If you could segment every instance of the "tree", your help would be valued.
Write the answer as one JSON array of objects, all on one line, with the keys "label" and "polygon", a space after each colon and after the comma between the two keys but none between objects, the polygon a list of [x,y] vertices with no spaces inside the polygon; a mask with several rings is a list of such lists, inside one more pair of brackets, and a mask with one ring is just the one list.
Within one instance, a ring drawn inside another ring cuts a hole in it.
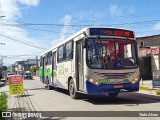
[{"label": "tree", "polygon": [[36,66],[32,66],[34,67],[30,68],[31,73],[32,72],[36,72],[37,69],[38,71],[38,67]]}]

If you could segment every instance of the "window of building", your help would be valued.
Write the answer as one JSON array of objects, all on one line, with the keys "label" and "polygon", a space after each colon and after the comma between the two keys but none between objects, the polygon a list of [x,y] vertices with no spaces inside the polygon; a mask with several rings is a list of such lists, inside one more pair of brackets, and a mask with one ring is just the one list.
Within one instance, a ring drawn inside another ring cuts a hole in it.
[{"label": "window of building", "polygon": [[140,42],[140,48],[143,48],[144,46],[144,42]]}]

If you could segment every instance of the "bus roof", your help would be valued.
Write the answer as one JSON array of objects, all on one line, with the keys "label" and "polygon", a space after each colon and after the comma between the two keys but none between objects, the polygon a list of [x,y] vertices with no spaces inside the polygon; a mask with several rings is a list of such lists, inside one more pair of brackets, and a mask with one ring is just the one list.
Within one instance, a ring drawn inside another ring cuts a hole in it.
[{"label": "bus roof", "polygon": [[69,41],[70,40],[74,39],[76,37],[81,34],[83,34],[84,31],[85,33],[88,29],[95,28],[105,28],[118,29],[132,31],[134,34],[134,31],[128,29],[120,28],[113,27],[101,26],[89,26],[91,27],[86,27],[77,32],[71,36],[64,40],[58,44],[54,46],[40,55],[40,56],[44,55],[49,52],[55,49],[61,45]]}]

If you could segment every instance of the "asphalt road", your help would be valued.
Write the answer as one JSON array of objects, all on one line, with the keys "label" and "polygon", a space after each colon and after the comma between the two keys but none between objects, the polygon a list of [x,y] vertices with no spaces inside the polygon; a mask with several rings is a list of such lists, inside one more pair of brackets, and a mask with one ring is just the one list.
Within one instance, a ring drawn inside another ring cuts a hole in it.
[{"label": "asphalt road", "polygon": [[[122,93],[115,99],[111,99],[110,97],[106,96],[107,97],[84,96],[80,99],[75,100],[71,98],[66,90],[59,89],[51,90],[47,90],[45,89],[45,85],[43,84],[37,79],[38,80],[24,80],[25,93],[26,94],[22,96],[20,95],[9,96],[8,101],[8,110],[17,111],[160,111],[160,98],[156,96],[156,99],[151,96],[138,93]],[[156,117],[140,117],[138,118],[124,118],[129,120],[136,119],[140,120],[143,119],[160,119]],[[5,87],[0,88],[0,92],[4,92],[9,93],[8,90],[8,86],[3,86]],[[86,118],[82,118],[83,116],[80,118],[75,118],[71,117],[69,118],[58,118],[61,119],[74,119],[72,120],[79,119],[86,119]],[[103,119],[107,119],[102,117],[101,118],[93,117],[88,118],[89,119],[95,120],[99,119]],[[117,119],[125,119],[123,118],[119,118],[113,117],[112,120]],[[116,117],[116,112],[115,115]]]}]

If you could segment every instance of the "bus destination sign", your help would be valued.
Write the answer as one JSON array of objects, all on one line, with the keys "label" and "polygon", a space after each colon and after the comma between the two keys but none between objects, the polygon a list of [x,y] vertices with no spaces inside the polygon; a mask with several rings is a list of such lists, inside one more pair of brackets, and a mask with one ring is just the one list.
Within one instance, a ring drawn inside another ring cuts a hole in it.
[{"label": "bus destination sign", "polygon": [[132,31],[124,30],[120,29],[106,28],[91,28],[90,31],[90,35],[97,35],[108,36],[112,36],[123,37],[134,38],[134,35]]}]

